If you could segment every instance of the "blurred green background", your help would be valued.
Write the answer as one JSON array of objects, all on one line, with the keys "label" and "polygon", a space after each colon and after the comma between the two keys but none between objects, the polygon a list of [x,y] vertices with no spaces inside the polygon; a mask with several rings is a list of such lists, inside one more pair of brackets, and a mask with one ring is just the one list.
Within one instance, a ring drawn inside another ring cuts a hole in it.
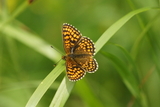
[{"label": "blurred green background", "polygon": [[[21,41],[15,37],[7,36],[12,31],[2,32],[5,30],[5,26],[10,25],[16,28],[18,33],[20,28],[30,34],[36,35],[37,39],[42,39],[46,43],[48,48],[52,51],[51,45],[59,51],[64,53],[60,56],[65,55],[63,48],[61,28],[63,23],[68,23],[73,25],[81,31],[82,35],[91,38],[95,43],[104,32],[108,28],[115,22],[127,14],[135,9],[138,9],[144,7],[157,7],[160,3],[156,0],[136,0],[132,1],[128,0],[36,0],[32,3],[24,3],[24,0],[0,0],[0,23],[6,22],[4,26],[0,26],[0,101],[0,107],[24,107],[32,94],[39,84],[50,72],[54,68],[54,64],[62,58],[58,55],[53,53],[53,60],[52,60],[30,46],[25,44],[25,42],[31,43],[36,41],[26,39],[21,35],[24,42]],[[91,107],[91,102],[89,102],[90,97],[95,97],[95,100],[105,107],[160,107],[160,32],[159,10],[150,10],[132,18],[117,32],[95,56],[99,65],[99,68],[97,72],[93,74],[88,74],[82,80],[77,82],[73,89],[71,94],[64,107]],[[135,80],[137,88],[140,93],[138,98],[133,97],[131,90],[126,87],[126,83],[124,83],[125,78],[118,72],[122,68],[112,58],[104,55],[104,52],[110,53],[123,62],[123,63],[128,71],[132,72]],[[56,80],[40,101],[37,107],[48,107],[63,77],[66,75],[64,71]],[[126,55],[116,44],[117,44],[127,51],[133,60],[138,72],[134,71],[130,60],[127,59]],[[137,47],[138,52],[135,56],[133,47],[137,39],[141,35],[145,35]],[[14,16],[13,16],[20,6],[21,8],[21,12]],[[83,86],[84,81],[89,90],[85,90]],[[88,91],[92,92],[92,96],[87,96]],[[147,29],[146,27],[149,23],[153,24]],[[41,44],[36,46],[41,47]],[[43,51],[46,51],[45,46]],[[147,31],[143,33],[144,29]]]}]

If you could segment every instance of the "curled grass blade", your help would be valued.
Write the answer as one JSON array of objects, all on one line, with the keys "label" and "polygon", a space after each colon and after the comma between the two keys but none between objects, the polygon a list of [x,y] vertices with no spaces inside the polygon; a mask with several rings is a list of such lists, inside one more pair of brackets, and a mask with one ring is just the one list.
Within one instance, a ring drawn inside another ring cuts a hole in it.
[{"label": "curled grass blade", "polygon": [[[121,46],[117,44],[113,44],[116,46],[122,51],[128,60],[133,70],[136,74],[137,76],[138,74],[137,75],[138,69],[136,65],[129,52]],[[130,66],[129,65],[129,67],[130,67]]]},{"label": "curled grass blade", "polygon": [[153,8],[149,7],[145,7],[147,8],[143,8],[135,10],[129,13],[120,19],[116,22],[103,33],[101,37],[97,40],[96,44],[95,44],[97,52],[102,48],[105,44],[118,30],[130,19],[134,16],[139,13],[144,12]]},{"label": "curled grass blade", "polygon": [[114,55],[103,51],[102,53],[101,51],[101,53],[112,61],[115,63],[113,63],[116,68],[118,72],[122,78],[125,84],[128,88],[134,97],[139,98],[140,98],[140,93],[138,88],[138,84],[136,80],[132,74],[133,73],[128,72],[130,71],[128,70],[126,65],[118,58]]},{"label": "curled grass blade", "polygon": [[62,72],[62,70],[63,72],[65,67],[62,65],[64,65],[64,61],[62,59],[57,66],[49,73],[51,74],[48,74],[48,75],[40,84],[32,95],[27,104],[26,103],[26,107],[36,107],[36,106],[47,90],[55,80]]}]

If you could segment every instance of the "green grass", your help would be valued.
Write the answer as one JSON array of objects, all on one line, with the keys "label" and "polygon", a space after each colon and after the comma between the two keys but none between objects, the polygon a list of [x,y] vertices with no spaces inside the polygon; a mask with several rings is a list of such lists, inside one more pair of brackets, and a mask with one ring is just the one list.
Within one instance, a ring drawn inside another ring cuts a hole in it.
[{"label": "green grass", "polygon": [[[113,21],[114,23],[110,25],[101,22],[101,20],[97,19],[101,25],[98,29],[102,28],[104,33],[101,36],[93,37],[94,40],[98,39],[95,44],[97,52],[96,55],[100,68],[95,74],[88,74],[84,79],[77,82],[70,82],[66,76],[62,73],[65,69],[65,65],[62,59],[50,73],[49,69],[42,68],[50,64],[47,59],[56,62],[61,59],[62,53],[58,50],[60,42],[57,41],[62,37],[56,34],[60,34],[60,28],[57,23],[60,23],[64,21],[73,22],[69,20],[75,20],[74,25],[75,26],[82,32],[83,27],[78,27],[79,22],[88,29],[84,33],[91,32],[96,34],[99,30],[93,27],[96,22],[96,17],[102,16],[99,14],[86,24],[85,18],[90,19],[92,18],[87,15],[88,13],[93,14],[90,10],[84,18],[76,20],[85,8],[91,8],[98,5],[99,9],[104,9],[103,3],[98,2],[90,6],[85,7],[85,2],[80,2],[80,5],[84,6],[83,8],[78,7],[79,14],[76,14],[74,18],[67,15],[74,12],[71,8],[65,12],[60,9],[61,5],[65,9],[69,3],[65,6],[63,5],[64,1],[59,1],[52,3],[37,0],[30,9],[31,10],[26,9],[33,5],[26,2],[21,4],[15,9],[11,15],[6,14],[8,10],[4,3],[2,7],[5,11],[1,11],[0,32],[1,30],[0,45],[2,48],[0,52],[0,73],[1,77],[0,98],[0,102],[11,102],[9,103],[1,103],[1,106],[13,106],[19,107],[23,106],[30,107],[40,106],[60,107],[64,106],[69,107],[79,106],[100,107],[106,106],[115,107],[127,106],[128,107],[150,107],[160,106],[160,102],[155,99],[159,99],[159,91],[160,87],[159,82],[160,70],[159,62],[160,44],[157,35],[157,28],[152,26],[158,23],[159,25],[159,7],[145,7],[128,11],[129,12],[124,11],[126,15],[123,14],[123,17]],[[135,22],[137,25],[142,26],[141,29],[131,26],[133,34],[139,30],[139,35],[135,37],[135,40],[129,40],[134,43],[130,44],[126,42],[124,47],[123,42],[119,42],[131,35],[128,30],[123,31],[128,35],[114,40],[114,36],[129,22],[134,20],[130,19],[133,18],[138,15],[137,19],[142,21]],[[143,24],[147,20],[143,15],[139,17],[139,14],[144,12],[146,13],[150,11],[155,12],[152,19]],[[42,15],[38,13],[41,9],[39,11],[35,11],[37,6],[44,4],[46,13],[42,11]],[[50,38],[44,37],[51,34],[51,31],[55,33],[53,39],[53,50],[51,47]],[[55,8],[55,14],[51,15],[48,12],[53,10],[49,8],[52,4]],[[24,23],[28,25],[31,29],[35,29],[38,33],[28,30]],[[21,81],[29,81],[32,86],[31,88],[26,82],[22,85]],[[50,87],[56,85],[58,81],[59,87],[53,89]],[[42,82],[33,84],[35,80],[39,80],[39,77]],[[70,19],[63,18],[66,14]],[[54,21],[52,22],[49,16],[52,16]],[[18,93],[19,99],[13,93]],[[35,23],[30,23],[30,21],[35,22],[33,21],[40,20]],[[106,44],[111,41],[112,43],[110,46]],[[49,88],[53,90],[52,92],[48,92]],[[42,31],[43,26],[48,26]],[[14,83],[17,83],[15,85],[7,86]],[[77,6],[76,2],[71,2]],[[105,22],[105,17],[101,19]],[[27,16],[26,14],[31,14],[31,16]],[[45,35],[43,38],[39,35]],[[75,9],[74,5],[70,6]],[[132,47],[129,49],[125,48],[127,47]],[[21,103],[17,102],[21,99]],[[43,75],[44,71],[46,76]],[[99,10],[93,10],[94,12]],[[106,10],[104,10],[103,16]],[[27,13],[32,11],[33,13]],[[53,27],[53,30],[49,27]],[[16,90],[15,87],[19,87]],[[47,93],[51,93],[48,96]],[[25,48],[29,47],[29,49]],[[107,69],[107,73],[105,73]]]}]

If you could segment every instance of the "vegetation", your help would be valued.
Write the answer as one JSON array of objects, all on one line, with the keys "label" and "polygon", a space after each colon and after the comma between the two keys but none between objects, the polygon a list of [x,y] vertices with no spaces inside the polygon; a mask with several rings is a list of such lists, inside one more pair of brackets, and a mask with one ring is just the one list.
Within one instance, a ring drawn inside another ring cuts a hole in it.
[{"label": "vegetation", "polygon": [[[148,0],[134,1],[126,0],[122,1],[114,0],[88,0],[90,1],[82,0],[77,1],[69,0],[16,0],[12,1],[8,0],[0,0],[0,71],[0,107],[63,107],[128,107],[160,107],[160,36],[160,11],[159,2],[155,0]],[[61,29],[63,23],[68,23],[73,25],[81,31],[82,35],[91,38],[95,43],[96,49],[96,53],[95,57],[99,65],[99,69],[93,74],[88,73],[83,79],[77,82],[70,82],[66,76],[65,69],[65,61],[61,60],[63,55],[65,55],[63,48]]]}]

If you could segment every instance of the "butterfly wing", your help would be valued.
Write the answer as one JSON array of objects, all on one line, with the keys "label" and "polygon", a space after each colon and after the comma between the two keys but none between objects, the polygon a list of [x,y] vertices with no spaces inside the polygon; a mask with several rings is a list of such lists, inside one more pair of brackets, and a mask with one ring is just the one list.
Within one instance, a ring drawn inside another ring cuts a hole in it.
[{"label": "butterfly wing", "polygon": [[64,23],[62,29],[63,39],[64,47],[66,54],[72,53],[71,52],[71,51],[77,44],[81,38],[82,36],[80,32],[81,31],[79,31],[73,26],[66,23]]},{"label": "butterfly wing", "polygon": [[73,50],[74,55],[79,56],[74,58],[75,62],[79,63],[77,64],[79,65],[88,72],[91,73],[95,72],[98,68],[98,64],[96,60],[93,58],[91,57],[93,57],[95,53],[95,49],[94,44],[91,39],[90,39],[86,37],[82,37],[80,41],[75,47],[74,52]]},{"label": "butterfly wing", "polygon": [[86,73],[84,69],[80,66],[72,59],[69,57],[67,57],[66,60],[66,65],[67,75],[69,79],[69,80],[73,81],[77,81],[81,79],[85,76]]},{"label": "butterfly wing", "polygon": [[84,54],[92,56],[95,54],[95,49],[94,44],[91,39],[86,37],[82,37],[78,43],[75,47],[73,51],[74,54],[79,54],[84,55]]},{"label": "butterfly wing", "polygon": [[95,73],[93,72],[97,71],[98,67],[98,63],[97,63],[96,59],[92,58],[90,58],[88,62],[86,64],[86,68],[88,73]]},{"label": "butterfly wing", "polygon": [[78,57],[74,58],[74,60],[80,67],[81,65],[81,69],[82,67],[86,72],[91,73],[95,73],[93,72],[97,71],[98,67],[98,65],[97,61],[93,58],[89,56],[85,56],[87,57]]}]

